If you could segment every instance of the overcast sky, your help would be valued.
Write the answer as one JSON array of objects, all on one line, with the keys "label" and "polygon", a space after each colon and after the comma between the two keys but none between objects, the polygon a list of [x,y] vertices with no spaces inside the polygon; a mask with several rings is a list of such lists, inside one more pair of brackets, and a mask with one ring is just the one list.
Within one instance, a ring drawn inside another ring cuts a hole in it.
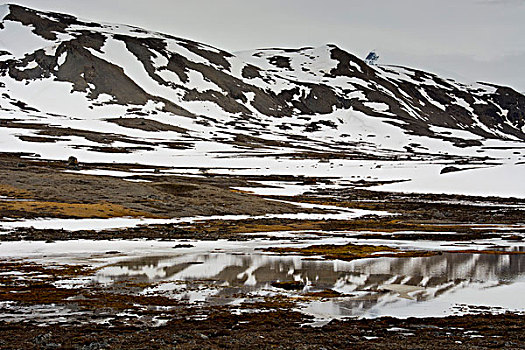
[{"label": "overcast sky", "polygon": [[199,41],[230,51],[235,51],[266,47],[289,47],[318,46],[328,43],[332,43],[363,58],[373,48],[381,56],[380,63],[404,65],[427,70],[466,82],[487,81],[511,86],[525,93],[525,0],[268,0],[251,1],[247,0],[143,0],[20,0],[8,1],[0,0],[0,3],[15,3],[39,9],[70,13],[80,17],[100,21],[130,24]]}]

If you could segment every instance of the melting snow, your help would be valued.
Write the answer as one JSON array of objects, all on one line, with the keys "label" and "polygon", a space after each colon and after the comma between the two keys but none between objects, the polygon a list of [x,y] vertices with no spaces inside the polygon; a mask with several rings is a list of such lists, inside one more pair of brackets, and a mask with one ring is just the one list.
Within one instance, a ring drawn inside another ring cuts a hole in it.
[{"label": "melting snow", "polygon": [[451,173],[441,174],[437,171],[430,173],[422,174],[418,172],[411,181],[380,186],[371,189],[381,191],[408,192],[414,193],[459,194],[477,196],[491,196],[508,197],[525,198],[525,165],[518,165],[508,164],[499,166],[466,170]]},{"label": "melting snow", "polygon": [[[3,21],[4,28],[0,32],[0,47],[4,48],[8,48],[11,53],[17,57],[23,57],[27,54],[33,53],[34,51],[53,45],[54,42],[33,34],[30,26],[26,26],[19,22],[9,21]],[[19,39],[23,37],[23,41]]]}]

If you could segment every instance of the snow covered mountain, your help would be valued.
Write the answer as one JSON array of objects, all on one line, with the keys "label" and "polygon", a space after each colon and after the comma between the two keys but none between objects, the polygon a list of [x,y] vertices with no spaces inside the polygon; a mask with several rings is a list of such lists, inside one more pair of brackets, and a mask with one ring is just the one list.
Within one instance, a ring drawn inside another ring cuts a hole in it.
[{"label": "snow covered mountain", "polygon": [[426,72],[398,66],[369,66],[361,59],[333,45],[295,49],[264,49],[234,54],[200,43],[129,26],[84,21],[69,15],[37,11],[16,5],[2,5],[0,12],[0,151],[37,154],[46,159],[64,159],[73,154],[84,161],[111,161],[204,167],[223,166],[216,155],[259,153],[285,156],[292,158],[394,160],[466,159],[471,160],[512,158],[516,163],[523,159],[520,152],[494,155],[490,150],[522,146],[525,139],[525,96],[510,88],[483,83],[467,85]]}]

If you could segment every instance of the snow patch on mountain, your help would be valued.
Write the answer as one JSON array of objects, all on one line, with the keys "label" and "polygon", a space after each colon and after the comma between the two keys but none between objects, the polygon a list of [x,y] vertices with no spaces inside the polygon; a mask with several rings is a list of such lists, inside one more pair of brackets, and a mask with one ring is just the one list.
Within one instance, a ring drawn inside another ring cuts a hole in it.
[{"label": "snow patch on mountain", "polygon": [[[460,184],[471,174],[493,173],[500,176],[519,168],[518,163],[525,162],[525,96],[507,88],[483,83],[468,85],[411,68],[379,65],[369,66],[359,58],[333,45],[295,49],[270,48],[240,52],[232,54],[207,45],[130,26],[85,21],[58,14],[38,12],[12,5],[0,7],[0,46],[8,52],[0,55],[0,151],[34,153],[45,159],[62,160],[73,154],[82,162],[140,163],[177,168],[180,173],[195,173],[197,167],[230,174],[285,174],[340,178],[340,182],[351,181],[408,181],[383,187],[394,190],[447,190],[481,194],[488,183],[481,181],[455,186],[450,181]],[[494,192],[500,195],[513,194],[521,197],[525,189],[511,174],[513,180]],[[450,165],[471,169],[489,166],[494,170],[462,171],[452,174],[440,174],[442,168]],[[35,142],[34,137],[43,137],[50,127],[58,135],[55,142]],[[105,142],[95,142],[91,134],[107,135]],[[171,147],[176,142],[183,142],[185,147]],[[478,187],[480,191],[469,190],[470,186]],[[101,147],[115,152],[101,152]]]},{"label": "snow patch on mountain", "polygon": [[3,21],[5,17],[9,14],[10,10],[9,9],[9,5],[3,4],[5,5],[0,5],[0,21]]},{"label": "snow patch on mountain", "polygon": [[0,46],[9,50],[10,53],[17,57],[22,57],[25,55],[33,52],[44,47],[51,46],[54,42],[32,34],[32,29],[18,22],[7,21],[3,21],[4,28],[0,31]]}]

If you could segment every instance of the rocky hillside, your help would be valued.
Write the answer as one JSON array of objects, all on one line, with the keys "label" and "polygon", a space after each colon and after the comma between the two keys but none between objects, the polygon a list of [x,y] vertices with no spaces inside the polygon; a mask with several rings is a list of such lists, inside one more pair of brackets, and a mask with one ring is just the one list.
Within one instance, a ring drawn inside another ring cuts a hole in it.
[{"label": "rocky hillside", "polygon": [[[120,152],[146,152],[160,145],[167,150],[195,148],[196,143],[213,141],[218,144],[234,144],[241,147],[287,147],[309,149],[347,150],[358,145],[374,144],[375,148],[404,150],[422,147],[413,137],[420,136],[443,140],[459,147],[478,146],[486,139],[525,140],[525,96],[510,88],[483,83],[466,85],[425,72],[399,66],[369,66],[363,60],[333,45],[295,49],[264,49],[233,54],[204,44],[134,27],[84,21],[69,15],[37,11],[16,5],[2,5],[0,11],[0,106],[3,134],[14,135],[23,142],[53,143],[63,141],[70,148]],[[143,136],[154,134],[158,136],[156,140]],[[13,134],[13,129],[23,131]]]}]

